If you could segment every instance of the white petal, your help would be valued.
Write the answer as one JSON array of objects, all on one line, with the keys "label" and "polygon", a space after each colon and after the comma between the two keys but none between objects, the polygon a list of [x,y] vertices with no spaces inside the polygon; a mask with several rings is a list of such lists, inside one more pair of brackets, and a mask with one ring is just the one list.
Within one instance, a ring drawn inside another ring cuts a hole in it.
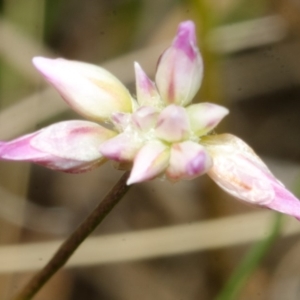
[{"label": "white petal", "polygon": [[181,141],[189,136],[189,129],[190,129],[188,117],[186,112],[184,108],[180,106],[174,105],[169,105],[164,109],[163,109],[158,118],[156,128],[156,136],[159,138],[168,142],[176,142]]},{"label": "white petal", "polygon": [[121,132],[125,130],[128,126],[130,124],[132,115],[128,113],[116,112],[114,112],[111,117],[111,121],[115,127],[117,131]]},{"label": "white petal", "polygon": [[196,45],[195,28],[194,22],[189,21],[181,23],[178,28],[177,34],[172,44],[162,55],[159,61],[156,76],[156,84],[163,101],[167,104],[172,104],[172,103],[184,106],[190,103],[200,87],[203,75],[203,64],[201,56]]},{"label": "white petal", "polygon": [[159,141],[151,141],[143,146],[137,154],[134,160],[134,164],[129,178],[127,182],[128,185],[149,180],[159,175],[165,170],[169,163],[170,151],[169,147],[163,143]]},{"label": "white petal", "polygon": [[7,160],[17,160],[30,161],[47,167],[53,169],[67,172],[76,173],[86,171],[93,168],[101,163],[104,159],[98,150],[100,144],[107,139],[113,137],[115,133],[95,123],[84,121],[67,121],[54,124],[50,126],[33,133],[8,142],[0,142],[0,158]]},{"label": "white petal", "polygon": [[227,192],[237,198],[252,204],[262,206],[284,213],[291,215],[300,220],[300,201],[290,192],[276,178],[262,161],[247,144],[240,139],[230,134],[225,134],[208,137],[204,139],[205,145],[213,160],[213,167],[208,171],[208,175],[222,188]]},{"label": "white petal", "polygon": [[138,109],[132,114],[132,123],[135,128],[142,132],[145,132],[149,130],[154,127],[158,117],[158,113],[156,109],[154,107],[150,106],[143,106]]},{"label": "white petal", "polygon": [[99,150],[101,154],[107,158],[117,161],[122,162],[126,162],[133,161],[136,154],[142,145],[142,140],[138,138],[133,134],[127,133],[121,133],[115,137],[110,139],[105,142],[101,144]]},{"label": "white petal", "polygon": [[204,147],[198,144],[191,141],[185,141],[185,142],[174,144],[172,145],[171,150],[170,162],[166,172],[167,175],[171,180],[175,181],[183,179],[192,179],[201,175],[207,172],[212,165],[212,161],[210,157]]},{"label": "white petal", "polygon": [[53,85],[72,108],[80,114],[90,119],[100,121],[104,121],[110,119],[112,113],[117,111],[128,112],[132,112],[132,103],[130,94],[120,81],[110,73],[104,69],[95,65],[86,63],[61,59],[50,59],[36,56],[33,60],[34,65],[49,82]]},{"label": "white petal", "polygon": [[219,123],[229,112],[228,108],[211,103],[200,103],[198,104],[194,104],[187,107],[186,110],[187,111],[191,127],[191,128],[195,135],[201,136],[206,134],[216,127]]}]

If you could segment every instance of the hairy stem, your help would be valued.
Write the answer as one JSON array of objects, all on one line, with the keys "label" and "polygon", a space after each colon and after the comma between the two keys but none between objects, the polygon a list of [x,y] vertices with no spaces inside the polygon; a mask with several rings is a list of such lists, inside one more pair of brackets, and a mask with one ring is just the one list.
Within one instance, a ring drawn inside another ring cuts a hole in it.
[{"label": "hairy stem", "polygon": [[33,277],[28,283],[12,300],[31,300],[35,295],[43,286],[68,260],[80,245],[94,230],[102,221],[127,192],[131,186],[126,185],[126,182],[129,176],[129,172],[126,171],[109,193],[105,197],[103,200],[87,218],[69,237],[60,247],[44,268]]}]

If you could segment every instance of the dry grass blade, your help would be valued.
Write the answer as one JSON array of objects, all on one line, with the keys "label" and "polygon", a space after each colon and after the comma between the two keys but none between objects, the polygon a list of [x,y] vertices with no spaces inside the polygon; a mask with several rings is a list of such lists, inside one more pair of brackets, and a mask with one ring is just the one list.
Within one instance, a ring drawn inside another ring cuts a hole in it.
[{"label": "dry grass blade", "polygon": [[52,56],[51,52],[43,47],[42,47],[40,43],[29,37],[17,28],[7,21],[0,17],[0,35],[1,39],[0,48],[0,53],[7,62],[17,70],[28,80],[34,82],[41,77],[39,75],[32,67],[31,64],[31,60],[33,56],[39,55]]},{"label": "dry grass blade", "polygon": [[[273,219],[273,214],[270,212],[256,212],[236,216],[221,218],[218,219],[157,229],[145,230],[137,232],[117,234],[90,238],[81,246],[71,259],[67,265],[68,267],[81,266],[86,266],[109,263],[147,259],[194,252],[233,246],[248,243],[262,239],[268,232],[269,227]],[[57,241],[11,246],[2,246],[0,249],[0,273],[31,271],[41,268],[63,241],[58,240]],[[295,235],[300,233],[299,222],[290,218],[285,223],[282,232],[283,236]]]}]

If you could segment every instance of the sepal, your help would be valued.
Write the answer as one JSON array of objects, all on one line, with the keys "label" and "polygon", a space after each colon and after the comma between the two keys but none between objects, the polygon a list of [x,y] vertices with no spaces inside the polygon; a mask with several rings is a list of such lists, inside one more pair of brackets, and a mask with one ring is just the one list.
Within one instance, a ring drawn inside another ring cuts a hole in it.
[{"label": "sepal", "polygon": [[159,93],[158,92],[154,83],[150,79],[141,67],[137,62],[135,62],[134,67],[135,67],[136,87],[137,96],[137,100],[140,106],[150,106],[154,107],[161,108],[162,104]]}]

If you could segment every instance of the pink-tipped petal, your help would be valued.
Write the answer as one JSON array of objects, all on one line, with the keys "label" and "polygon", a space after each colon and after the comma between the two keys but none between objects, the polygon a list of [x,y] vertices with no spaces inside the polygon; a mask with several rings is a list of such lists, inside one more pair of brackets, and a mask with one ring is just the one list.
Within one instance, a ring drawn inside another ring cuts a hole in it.
[{"label": "pink-tipped petal", "polygon": [[66,121],[57,123],[33,133],[8,142],[0,142],[0,159],[9,160],[17,160],[30,161],[45,166],[49,168],[66,172],[75,173],[86,171],[93,168],[101,163],[104,159],[98,150],[100,144],[107,139],[113,137],[115,133],[95,123],[84,121]]},{"label": "pink-tipped petal", "polygon": [[161,55],[158,65],[156,75],[156,83],[162,99],[167,105],[172,103],[184,106],[188,105],[190,103],[200,87],[203,75],[203,65],[202,58],[196,45],[195,24],[191,21],[181,22],[178,28],[177,34],[171,46]]},{"label": "pink-tipped petal", "polygon": [[129,133],[122,133],[113,138],[110,139],[101,144],[99,150],[102,155],[107,158],[110,159],[121,162],[128,162],[133,160],[136,154],[142,145],[142,140],[135,136],[136,135]]},{"label": "pink-tipped petal", "polygon": [[5,160],[11,160],[30,161],[34,161],[45,158],[49,155],[34,148],[30,145],[31,140],[37,135],[38,135],[40,131],[25,135],[11,141],[7,142],[0,142],[0,159]]},{"label": "pink-tipped petal", "polygon": [[206,148],[213,159],[213,167],[208,171],[208,175],[222,188],[227,192],[237,198],[245,201],[251,204],[263,206],[280,212],[288,214],[300,219],[300,201],[284,187],[282,183],[277,180],[267,167],[248,145],[238,138],[229,134],[223,134],[209,137],[204,139]]},{"label": "pink-tipped petal", "polygon": [[156,136],[159,138],[168,142],[178,142],[188,137],[190,128],[187,114],[184,108],[180,106],[174,105],[169,105],[164,109],[163,109],[158,118],[156,129]]},{"label": "pink-tipped petal", "polygon": [[143,106],[138,109],[132,114],[132,123],[135,128],[142,132],[146,132],[152,128],[154,127],[158,117],[158,113],[156,109],[154,107],[150,106]]},{"label": "pink-tipped petal", "polygon": [[34,57],[33,63],[40,73],[44,76],[46,80],[52,84],[71,107],[80,114],[90,119],[101,121],[108,120],[113,112],[119,111],[124,112],[132,112],[132,102],[130,94],[120,81],[109,72],[102,68],[91,64],[63,59],[51,59],[40,57]]},{"label": "pink-tipped petal", "polygon": [[201,136],[206,134],[216,127],[219,123],[229,112],[228,108],[211,103],[200,103],[198,104],[194,104],[187,107],[186,110],[187,111],[191,127],[192,130],[196,136]]},{"label": "pink-tipped petal", "polygon": [[163,105],[162,104],[159,93],[158,92],[155,85],[149,78],[138,63],[136,62],[135,61],[134,68],[135,66],[136,86],[137,100],[140,106],[151,106],[159,108]]},{"label": "pink-tipped petal", "polygon": [[276,196],[272,202],[265,206],[267,207],[267,208],[287,214],[293,216],[300,221],[300,201],[289,191],[281,184],[280,185],[277,181],[273,182],[273,188]]},{"label": "pink-tipped petal", "polygon": [[212,165],[212,160],[203,146],[198,144],[191,141],[185,141],[185,142],[174,144],[172,145],[171,150],[170,162],[166,172],[167,176],[173,181],[182,180],[189,180],[199,176],[207,172]]},{"label": "pink-tipped petal", "polygon": [[151,141],[143,146],[137,154],[134,160],[134,164],[129,178],[127,182],[128,185],[149,180],[159,175],[165,170],[169,163],[170,151],[169,147],[163,143],[159,141]]},{"label": "pink-tipped petal", "polygon": [[111,121],[115,127],[117,131],[121,132],[125,130],[129,125],[131,121],[131,114],[128,113],[116,112],[114,113],[113,113],[111,117]]}]

